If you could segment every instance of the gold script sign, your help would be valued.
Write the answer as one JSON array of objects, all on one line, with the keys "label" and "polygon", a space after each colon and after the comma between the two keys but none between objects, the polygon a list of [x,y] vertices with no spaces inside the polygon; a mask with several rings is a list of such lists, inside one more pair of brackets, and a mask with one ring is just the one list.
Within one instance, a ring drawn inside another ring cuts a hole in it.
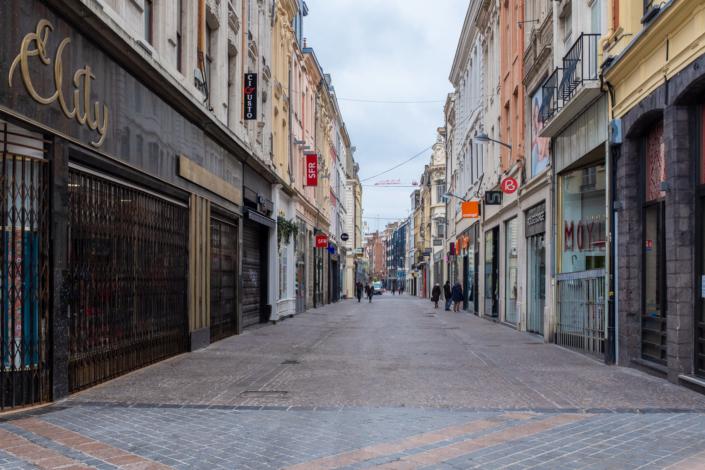
[{"label": "gold script sign", "polygon": [[[15,69],[19,63],[21,76],[27,91],[33,99],[42,104],[47,105],[52,103],[58,99],[61,108],[66,117],[70,119],[75,118],[82,125],[86,124],[91,130],[97,130],[101,137],[98,142],[90,142],[96,147],[100,147],[104,141],[108,123],[108,107],[103,104],[103,121],[101,126],[99,118],[99,102],[94,103],[93,118],[91,115],[89,103],[90,97],[90,81],[95,78],[88,65],[76,71],[73,80],[75,87],[80,88],[83,78],[83,104],[84,114],[80,113],[80,95],[79,90],[74,90],[73,105],[74,109],[69,111],[62,90],[63,71],[62,52],[70,42],[69,38],[64,39],[59,46],[56,53],[54,68],[54,81],[56,92],[49,98],[42,98],[35,90],[31,81],[28,62],[30,57],[38,56],[44,65],[49,65],[51,61],[46,55],[46,46],[49,34],[54,28],[48,20],[40,20],[34,33],[27,34],[23,40],[20,52],[13,62],[9,74],[9,86],[12,87],[12,79]],[[32,43],[36,44],[36,49],[28,50]]]}]

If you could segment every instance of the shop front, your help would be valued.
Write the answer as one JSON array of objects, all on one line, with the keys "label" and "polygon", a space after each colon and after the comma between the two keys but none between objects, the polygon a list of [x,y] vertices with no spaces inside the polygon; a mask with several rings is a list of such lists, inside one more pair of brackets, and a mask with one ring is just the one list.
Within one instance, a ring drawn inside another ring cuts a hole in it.
[{"label": "shop front", "polygon": [[602,96],[560,134],[554,138],[554,152],[556,176],[556,297],[555,339],[558,344],[598,358],[604,358],[607,328],[606,270],[607,266],[609,222],[606,211],[608,174],[605,160],[607,119],[606,98]]},{"label": "shop front", "polygon": [[294,242],[295,248],[295,281],[296,311],[297,314],[304,312],[306,310],[307,274],[306,270],[307,250],[306,224],[301,218],[297,218],[298,234]]},{"label": "shop front", "polygon": [[484,315],[494,318],[499,317],[499,271],[500,267],[499,246],[499,225],[484,232],[484,268],[483,272],[484,278]]},{"label": "shop front", "polygon": [[[0,410],[58,399],[126,373],[238,332],[241,327],[239,290],[243,165],[233,152],[247,152],[228,140],[226,147],[184,114],[188,103],[173,104],[155,92],[155,83],[142,82],[124,66],[134,66],[130,58],[121,64],[42,1],[27,1],[19,11],[11,1],[0,4],[0,18],[17,18],[0,33],[4,46],[0,51],[0,73],[11,83],[0,91],[0,196],[6,202],[2,209],[5,222],[0,256],[8,268],[0,273],[0,296],[6,328],[0,328],[0,345],[6,356],[0,367]],[[210,119],[201,107],[188,110]]]},{"label": "shop front", "polygon": [[525,331],[543,336],[545,329],[546,285],[546,236],[545,232],[546,222],[546,204],[543,202],[525,211],[525,218],[526,258],[527,266],[526,270],[527,288]]}]

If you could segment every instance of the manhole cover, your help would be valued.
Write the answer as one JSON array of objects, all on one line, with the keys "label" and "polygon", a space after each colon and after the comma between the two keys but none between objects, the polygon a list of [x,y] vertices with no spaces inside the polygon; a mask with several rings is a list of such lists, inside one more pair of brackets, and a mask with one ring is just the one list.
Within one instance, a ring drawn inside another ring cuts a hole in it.
[{"label": "manhole cover", "polygon": [[283,398],[288,396],[288,391],[256,391],[250,390],[252,391],[245,391],[240,394],[239,397],[248,398]]},{"label": "manhole cover", "polygon": [[293,360],[287,360],[282,363],[282,364],[286,365],[299,364],[299,361]]}]

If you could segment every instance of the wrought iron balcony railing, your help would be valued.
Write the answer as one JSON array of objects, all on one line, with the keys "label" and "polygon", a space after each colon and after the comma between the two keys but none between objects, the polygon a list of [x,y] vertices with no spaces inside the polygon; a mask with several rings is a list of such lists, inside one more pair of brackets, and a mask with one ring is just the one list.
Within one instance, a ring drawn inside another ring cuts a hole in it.
[{"label": "wrought iron balcony railing", "polygon": [[581,34],[562,60],[562,67],[555,70],[542,86],[542,103],[540,111],[540,119],[545,123],[572,99],[580,87],[586,81],[598,81],[598,68],[597,59],[599,34]]}]

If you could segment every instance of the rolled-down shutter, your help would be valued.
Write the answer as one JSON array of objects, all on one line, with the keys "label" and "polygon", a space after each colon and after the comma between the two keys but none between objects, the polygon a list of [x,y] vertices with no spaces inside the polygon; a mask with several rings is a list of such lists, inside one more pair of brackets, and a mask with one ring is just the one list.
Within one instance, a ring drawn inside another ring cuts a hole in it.
[{"label": "rolled-down shutter", "polygon": [[264,301],[263,297],[266,293],[266,275],[265,260],[263,248],[268,229],[245,218],[244,222],[243,241],[243,327],[247,327],[260,322]]}]

